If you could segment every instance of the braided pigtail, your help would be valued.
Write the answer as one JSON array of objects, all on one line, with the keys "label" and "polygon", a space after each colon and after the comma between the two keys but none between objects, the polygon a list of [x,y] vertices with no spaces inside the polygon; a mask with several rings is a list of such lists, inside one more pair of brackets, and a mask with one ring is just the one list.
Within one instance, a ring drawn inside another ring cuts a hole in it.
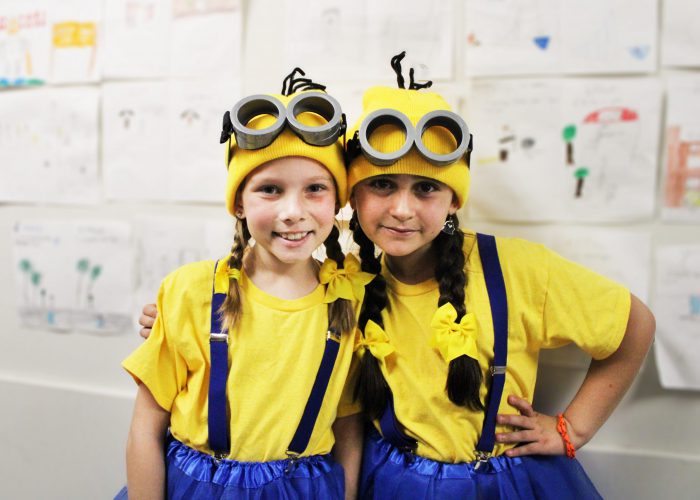
[{"label": "braided pigtail", "polygon": [[[381,275],[381,260],[375,256],[375,245],[362,230],[357,220],[357,216],[354,212],[350,223],[353,230],[353,240],[358,244],[362,271],[375,274],[374,278],[365,288],[365,294],[359,317],[358,328],[364,333],[367,322],[371,320],[383,328],[382,311],[388,303],[385,278]],[[371,420],[380,418],[388,403],[390,396],[390,389],[382,374],[379,362],[368,349],[362,357],[359,370],[358,383],[355,389],[355,399],[359,398],[366,414]]]},{"label": "braided pigtail", "polygon": [[[457,323],[466,314],[465,295],[466,278],[465,267],[465,257],[463,251],[464,234],[458,228],[452,235],[442,232],[434,240],[433,247],[436,253],[436,260],[435,275],[439,285],[440,296],[438,303],[438,307],[450,302],[457,312]],[[478,361],[463,354],[450,362],[446,386],[446,390],[449,398],[454,404],[466,407],[474,411],[485,410],[479,396],[480,387],[483,380],[483,375]],[[456,215],[451,215],[455,227],[459,228],[459,222]]]},{"label": "braided pigtail", "polygon": [[[241,294],[238,280],[229,273],[229,290],[219,312],[223,318],[223,327],[230,331],[240,318],[241,310]],[[228,264],[229,271],[236,269],[240,271],[242,267],[243,256],[249,240],[251,236],[246,223],[245,219],[238,219],[236,223],[236,232]]]},{"label": "braided pigtail", "polygon": [[[329,326],[340,332],[352,332],[355,326],[355,318],[352,301],[338,297],[338,299],[328,304],[328,308]],[[324,242],[327,257],[335,261],[338,269],[342,269],[344,264],[344,256],[339,240],[339,229],[334,225],[328,237]]]}]

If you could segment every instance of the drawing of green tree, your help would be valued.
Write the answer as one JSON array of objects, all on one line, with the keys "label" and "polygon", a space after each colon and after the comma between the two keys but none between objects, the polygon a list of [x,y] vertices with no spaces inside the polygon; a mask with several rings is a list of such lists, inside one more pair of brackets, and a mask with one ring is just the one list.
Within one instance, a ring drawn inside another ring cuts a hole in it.
[{"label": "drawing of green tree", "polygon": [[575,171],[574,176],[577,180],[575,197],[581,197],[582,193],[583,185],[585,179],[589,174],[589,169],[586,167],[580,167]]},{"label": "drawing of green tree", "polygon": [[83,284],[86,278],[86,276],[90,267],[89,260],[86,258],[82,258],[77,261],[76,265],[76,269],[78,273],[78,279],[76,287],[76,308],[80,308],[80,300],[82,296],[82,292]]},{"label": "drawing of green tree", "polygon": [[94,300],[94,296],[92,290],[94,283],[101,274],[102,272],[102,265],[96,265],[91,268],[90,273],[90,280],[87,285],[86,298],[90,301]]},{"label": "drawing of green tree", "polygon": [[42,279],[42,274],[36,271],[32,271],[31,276],[31,282],[34,288],[34,293],[33,295],[37,297],[38,300],[39,289]]},{"label": "drawing of green tree", "polygon": [[29,259],[22,259],[19,263],[19,267],[21,271],[24,276],[23,285],[23,294],[26,305],[29,305],[30,300],[29,295],[29,288],[31,281],[32,264]]},{"label": "drawing of green tree", "polygon": [[563,139],[566,143],[567,148],[566,151],[566,158],[567,165],[574,165],[573,152],[573,141],[576,135],[577,129],[575,125],[572,124],[565,126],[562,133]]}]

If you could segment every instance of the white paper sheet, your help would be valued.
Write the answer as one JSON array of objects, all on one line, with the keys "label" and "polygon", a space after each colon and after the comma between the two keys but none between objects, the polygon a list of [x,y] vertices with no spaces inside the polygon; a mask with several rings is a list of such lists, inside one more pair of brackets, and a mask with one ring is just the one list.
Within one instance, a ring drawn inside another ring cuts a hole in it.
[{"label": "white paper sheet", "polygon": [[391,57],[406,49],[407,55],[402,64],[407,88],[409,83],[409,68],[415,68],[415,79],[420,82],[429,79],[447,79],[453,77],[453,2],[420,2],[416,0],[373,2],[362,0],[350,3],[337,0],[285,0],[285,60],[288,67],[299,66],[323,83],[331,82],[370,81],[376,84],[395,85],[396,78],[389,64]]},{"label": "white paper sheet", "polygon": [[51,43],[49,58],[49,83],[69,83],[97,81],[101,76],[102,16],[102,3],[91,0],[63,0],[59,2],[50,2]]},{"label": "white paper sheet", "polygon": [[132,254],[130,241],[131,231],[129,224],[117,222],[91,221],[21,221],[16,223],[13,231],[14,259],[18,313],[20,323],[23,327],[56,330],[78,330],[99,333],[116,333],[132,330]]},{"label": "white paper sheet", "polygon": [[71,87],[67,88],[48,88],[0,93],[0,158],[0,200],[15,202],[67,203],[75,204],[94,203],[100,199],[100,187],[98,177],[98,92],[96,88]]},{"label": "white paper sheet", "polygon": [[222,80],[212,81],[171,81],[168,121],[170,141],[169,148],[170,156],[168,166],[169,192],[172,200],[224,202],[227,171],[225,163],[225,146],[219,143],[222,127],[222,117],[240,98],[239,84]]},{"label": "white paper sheet", "polygon": [[697,361],[697,356],[700,351],[700,245],[661,246],[656,252],[656,267],[657,273],[655,297],[653,306],[657,327],[654,349],[662,386],[666,388],[700,390],[700,365]]},{"label": "white paper sheet", "polygon": [[471,173],[472,177],[470,213],[475,218],[509,221],[608,221],[650,217],[654,211],[656,170],[660,117],[660,84],[652,78],[622,79],[480,80],[472,83],[472,92],[467,101],[467,121],[474,136]]},{"label": "white paper sheet", "polygon": [[679,221],[700,222],[700,114],[700,76],[672,76],[667,79],[667,97],[665,147],[665,163],[663,179],[664,186],[661,215],[663,219]]},{"label": "white paper sheet", "polygon": [[5,0],[0,0],[0,87],[33,86],[45,83],[49,70],[49,49],[51,41],[51,34],[48,7],[47,2],[43,1],[22,2]]},{"label": "white paper sheet", "polygon": [[103,72],[104,78],[148,78],[166,76],[169,71],[169,34],[172,18],[171,0],[105,0],[104,32]]},{"label": "white paper sheet", "polygon": [[204,260],[214,260],[227,256],[233,243],[234,225],[233,219],[227,219],[224,214],[219,220],[205,220],[189,217],[150,217],[139,220],[135,226],[135,234],[138,246],[138,280],[134,306],[134,310],[141,310],[144,304],[155,302],[160,283],[165,276],[179,267],[188,263]]},{"label": "white paper sheet", "polygon": [[661,34],[662,62],[663,66],[685,66],[700,67],[700,32],[697,27],[697,21],[700,17],[700,3],[696,0],[666,0],[662,2],[663,8]]},{"label": "white paper sheet", "polygon": [[171,75],[203,78],[211,75],[227,79],[240,78],[240,69],[242,49],[242,16],[240,0],[202,0],[195,2],[187,0],[172,0],[173,10],[173,17],[171,29],[170,61]]},{"label": "white paper sheet", "polygon": [[102,88],[102,167],[105,195],[108,199],[127,200],[166,200],[171,197],[168,189],[169,169],[168,95],[169,87],[168,82],[130,82],[105,84]]},{"label": "white paper sheet", "polygon": [[657,4],[656,0],[591,0],[584,2],[552,0],[472,0],[465,3],[466,46],[465,55],[465,75],[472,76],[522,74],[651,72],[656,69]]},{"label": "white paper sheet", "polygon": [[103,162],[105,191],[107,198],[123,200],[145,200],[195,201],[221,203],[225,198],[226,167],[224,161],[224,146],[219,143],[223,115],[240,97],[239,84],[221,81],[171,81],[106,84],[103,88]]}]

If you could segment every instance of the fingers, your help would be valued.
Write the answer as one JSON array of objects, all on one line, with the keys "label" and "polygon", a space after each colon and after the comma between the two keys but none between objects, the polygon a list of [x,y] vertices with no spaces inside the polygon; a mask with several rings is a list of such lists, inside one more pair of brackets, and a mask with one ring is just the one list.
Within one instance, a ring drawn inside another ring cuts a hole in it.
[{"label": "fingers", "polygon": [[141,316],[139,318],[139,325],[142,326],[141,330],[139,331],[139,335],[146,340],[149,336],[157,315],[157,308],[155,304],[146,304],[143,308]]},{"label": "fingers", "polygon": [[139,325],[143,327],[148,329],[152,328],[153,324],[154,324],[155,320],[153,317],[142,314],[139,318]]},{"label": "fingers", "polygon": [[152,304],[147,304],[144,306],[142,311],[143,315],[148,316],[154,319],[157,317],[157,309],[156,304],[150,303]]},{"label": "fingers", "polygon": [[503,425],[508,425],[512,427],[516,427],[520,428],[531,429],[535,427],[536,423],[533,417],[529,417],[518,415],[513,415],[501,414],[497,416],[497,423]]},{"label": "fingers", "polygon": [[512,395],[508,395],[508,404],[519,410],[522,415],[529,416],[535,416],[535,412],[531,404],[528,400]]}]

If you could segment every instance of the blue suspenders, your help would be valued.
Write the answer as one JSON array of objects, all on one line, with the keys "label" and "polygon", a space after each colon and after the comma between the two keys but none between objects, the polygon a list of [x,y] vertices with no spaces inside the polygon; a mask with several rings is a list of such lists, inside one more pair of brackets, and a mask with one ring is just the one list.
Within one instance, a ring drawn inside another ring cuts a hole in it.
[{"label": "blue suspenders", "polygon": [[[228,332],[222,330],[219,310],[226,296],[226,293],[215,293],[215,282],[212,297],[210,345],[211,363],[208,408],[209,445],[219,459],[227,456],[230,452],[226,386],[228,375]],[[341,339],[340,333],[329,328],[327,332],[324,353],[310,395],[296,431],[287,451],[288,457],[293,461],[306,450],[322,404],[338,353]],[[216,279],[216,265],[213,278]]]},{"label": "blue suspenders", "polygon": [[494,333],[494,357],[491,368],[491,385],[488,394],[488,402],[481,436],[476,447],[477,459],[482,460],[487,459],[492,453],[495,441],[495,431],[496,419],[503,391],[505,380],[507,356],[508,322],[507,296],[501,267],[496,246],[496,241],[493,236],[477,233],[477,239],[480,256],[491,309]]},{"label": "blue suspenders", "polygon": [[[494,332],[494,359],[490,370],[491,374],[491,379],[482,433],[476,447],[477,460],[481,461],[487,459],[492,453],[495,441],[495,433],[496,417],[504,388],[507,356],[508,322],[507,296],[501,267],[496,246],[496,241],[493,236],[477,233],[477,241],[485,279],[491,309]],[[382,437],[398,448],[407,451],[415,451],[416,441],[408,436],[401,429],[395,413],[392,397],[379,421]]]}]

